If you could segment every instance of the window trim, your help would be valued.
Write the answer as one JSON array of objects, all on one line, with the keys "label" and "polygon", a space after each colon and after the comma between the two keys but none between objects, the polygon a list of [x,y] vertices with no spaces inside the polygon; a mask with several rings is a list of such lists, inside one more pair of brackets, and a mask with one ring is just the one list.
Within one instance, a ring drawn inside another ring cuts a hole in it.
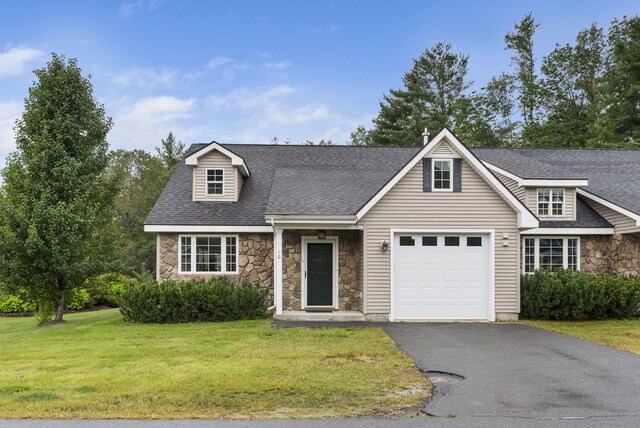
[{"label": "window trim", "polygon": [[[581,240],[579,236],[560,236],[546,235],[544,236],[523,236],[521,243],[521,257],[522,263],[521,268],[524,275],[529,275],[540,269],[540,258],[539,247],[540,249],[539,240],[542,239],[561,239],[563,242],[563,268],[567,270],[569,265],[568,242],[571,238],[576,240],[576,271],[581,271]],[[534,240],[534,268],[533,272],[526,272],[526,239],[530,239]]]},{"label": "window trim", "polygon": [[[453,169],[454,167],[453,162],[453,158],[445,159],[447,158],[431,158],[431,182],[432,192],[453,192],[454,187],[453,183],[454,179],[454,173]],[[445,162],[449,164],[449,174],[450,172],[449,181],[449,188],[442,188],[438,189],[435,185],[435,168],[436,162]]]},{"label": "window trim", "polygon": [[[536,189],[536,212],[538,217],[547,218],[556,218],[565,217],[566,209],[566,188],[541,187]],[[558,190],[562,190],[562,202],[560,203],[562,211],[562,214],[553,214],[553,192]],[[544,190],[549,190],[549,200],[546,204],[548,205],[548,214],[540,214],[540,191]]]},{"label": "window trim", "polygon": [[[178,274],[191,275],[239,275],[239,252],[240,244],[239,235],[235,234],[178,234]],[[199,271],[195,270],[197,264],[194,259],[196,252],[196,237],[217,238],[221,239],[221,272]],[[187,237],[191,238],[191,259],[190,263],[191,267],[191,271],[184,271],[182,268],[182,237]],[[235,237],[236,241],[236,249],[235,254],[236,258],[235,269],[234,271],[228,271],[226,259],[227,253],[227,237]]]},{"label": "window trim", "polygon": [[[205,196],[225,197],[225,168],[206,168],[205,173]],[[208,171],[222,171],[222,181],[210,181]],[[209,183],[222,183],[222,193],[209,193]]]}]

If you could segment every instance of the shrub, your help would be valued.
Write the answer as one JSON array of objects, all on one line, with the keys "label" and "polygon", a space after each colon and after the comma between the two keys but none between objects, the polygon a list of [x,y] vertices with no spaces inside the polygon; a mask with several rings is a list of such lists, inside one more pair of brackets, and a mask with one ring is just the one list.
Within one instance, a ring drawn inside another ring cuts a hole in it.
[{"label": "shrub", "polygon": [[540,270],[533,274],[523,276],[521,286],[522,315],[526,318],[533,319],[563,320],[613,319],[633,318],[639,315],[640,305],[640,277],[630,277],[624,278],[610,275],[592,276],[582,272],[576,272],[569,270],[559,270],[552,272]]},{"label": "shrub", "polygon": [[86,289],[75,288],[70,291],[66,296],[65,301],[65,310],[80,310],[85,308],[89,302],[90,296]]},{"label": "shrub", "polygon": [[36,306],[33,302],[26,301],[15,295],[5,294],[0,296],[0,313],[14,313],[31,312],[35,312]]},{"label": "shrub", "polygon": [[[15,295],[5,294],[0,296],[0,313],[16,313],[40,311],[40,306],[46,306],[44,305],[36,305],[35,303]],[[65,301],[65,310],[80,310],[85,308],[89,302],[90,296],[86,289],[73,289],[67,295]]]},{"label": "shrub", "polygon": [[266,312],[268,291],[246,281],[236,285],[231,282],[225,277],[207,280],[195,281],[167,281],[157,282],[147,275],[130,281],[125,287],[121,300],[121,313],[127,322],[158,323],[209,322],[264,318]]},{"label": "shrub", "polygon": [[42,302],[37,305],[37,310],[34,315],[37,322],[40,325],[44,324],[53,319],[55,312],[55,305],[51,302]]},{"label": "shrub", "polygon": [[118,307],[120,304],[120,297],[124,291],[125,284],[131,279],[125,275],[117,273],[107,273],[87,280],[86,286],[91,296],[91,305],[101,305],[113,307]]}]

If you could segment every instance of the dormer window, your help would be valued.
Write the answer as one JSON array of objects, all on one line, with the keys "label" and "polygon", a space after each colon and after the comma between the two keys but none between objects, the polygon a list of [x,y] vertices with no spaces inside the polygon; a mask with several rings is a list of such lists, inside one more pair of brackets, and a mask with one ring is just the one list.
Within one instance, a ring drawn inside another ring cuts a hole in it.
[{"label": "dormer window", "polygon": [[564,215],[565,189],[553,189],[547,188],[545,189],[537,189],[537,210],[539,216],[553,217],[562,216]]},{"label": "dormer window", "polygon": [[207,169],[206,173],[207,181],[207,195],[224,195],[224,169]]}]

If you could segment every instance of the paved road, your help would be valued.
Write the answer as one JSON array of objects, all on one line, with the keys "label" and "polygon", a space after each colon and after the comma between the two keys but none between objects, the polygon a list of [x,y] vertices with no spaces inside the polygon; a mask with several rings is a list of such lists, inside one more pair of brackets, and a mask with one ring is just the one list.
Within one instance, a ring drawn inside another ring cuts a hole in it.
[{"label": "paved road", "polygon": [[[398,323],[366,324],[357,326],[381,326],[433,381],[436,386],[436,394],[424,407],[423,411],[435,416],[398,419],[286,420],[230,421],[215,420],[145,421],[28,420],[24,421],[0,421],[0,427],[71,428],[121,427],[126,428],[252,428],[299,427],[304,428],[337,427],[353,428],[368,427],[491,427],[500,428],[523,427],[640,427],[640,357],[587,342],[520,324],[484,323]],[[299,324],[278,322],[279,326],[285,327]]]}]

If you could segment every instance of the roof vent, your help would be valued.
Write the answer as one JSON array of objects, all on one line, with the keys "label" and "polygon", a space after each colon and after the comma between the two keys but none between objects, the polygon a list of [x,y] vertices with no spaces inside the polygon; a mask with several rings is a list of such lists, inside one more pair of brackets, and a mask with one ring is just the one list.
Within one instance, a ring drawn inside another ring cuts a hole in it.
[{"label": "roof vent", "polygon": [[422,133],[423,139],[423,144],[426,145],[428,144],[429,139],[429,135],[430,135],[427,128],[425,127],[423,134]]}]

